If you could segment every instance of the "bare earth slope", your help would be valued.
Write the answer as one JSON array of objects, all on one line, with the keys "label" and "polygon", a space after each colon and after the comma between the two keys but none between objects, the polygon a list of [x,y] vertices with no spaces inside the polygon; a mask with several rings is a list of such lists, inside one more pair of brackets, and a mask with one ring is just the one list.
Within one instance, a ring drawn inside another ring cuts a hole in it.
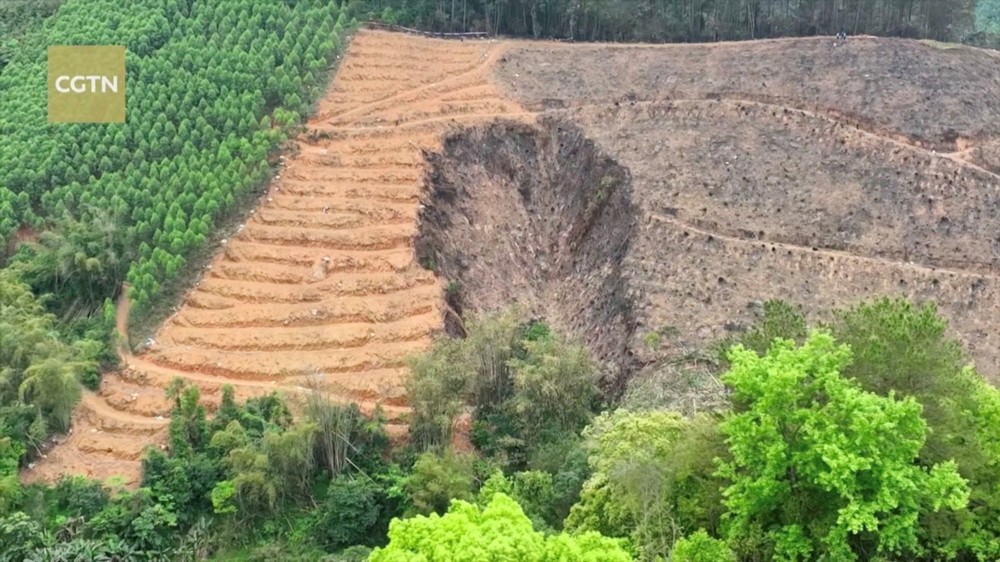
[{"label": "bare earth slope", "polygon": [[[936,47],[913,41],[853,37],[840,45],[825,37],[706,45],[620,46],[516,42],[442,41],[363,30],[353,42],[330,90],[267,197],[158,334],[150,351],[126,359],[128,369],[105,376],[100,394],[85,396],[70,437],[24,476],[51,480],[65,471],[137,481],[143,447],[163,442],[169,405],[162,391],[177,376],[199,386],[209,406],[218,404],[222,384],[233,384],[240,399],[280,389],[293,395],[314,379],[337,399],[385,408],[394,432],[404,431],[408,404],[401,388],[405,355],[425,348],[443,324],[442,278],[459,283],[448,299],[464,311],[501,308],[518,301],[584,341],[605,365],[605,385],[616,392],[649,358],[642,337],[655,329],[669,335],[665,347],[678,352],[745,328],[762,300],[780,298],[799,304],[813,317],[879,294],[935,300],[986,375],[1000,372],[1000,56],[983,50]],[[417,265],[414,248],[433,260],[439,277]]]},{"label": "bare earth slope", "polygon": [[369,409],[380,403],[398,434],[407,408],[401,387],[405,356],[424,348],[442,324],[442,289],[435,275],[415,263],[412,246],[424,169],[423,151],[436,149],[445,130],[456,123],[472,123],[495,116],[518,116],[522,111],[516,104],[500,99],[490,81],[490,70],[501,45],[487,41],[447,42],[364,30],[354,38],[328,94],[266,197],[242,230],[214,260],[198,286],[160,330],[150,351],[126,358],[126,370],[106,375],[99,395],[87,395],[76,417],[73,434],[24,476],[29,480],[54,478],[65,471],[102,478],[121,473],[130,484],[138,480],[140,456],[145,445],[163,442],[170,405],[163,391],[176,376],[198,385],[208,406],[217,405],[222,384],[234,385],[238,400],[280,389],[293,394],[311,377],[338,399],[358,402]]},{"label": "bare earth slope", "polygon": [[511,95],[528,107],[578,125],[604,152],[630,171],[640,223],[622,267],[635,298],[636,331],[632,349],[641,354],[640,335],[666,326],[679,330],[675,349],[718,337],[749,323],[754,301],[780,297],[801,305],[814,315],[876,295],[900,295],[936,301],[973,353],[982,372],[993,378],[1000,369],[1000,305],[997,292],[1000,263],[1000,160],[996,155],[1000,130],[1000,59],[995,52],[964,48],[942,49],[907,40],[852,38],[838,45],[829,37],[732,44],[607,47],[527,44],[509,50],[496,71]]}]

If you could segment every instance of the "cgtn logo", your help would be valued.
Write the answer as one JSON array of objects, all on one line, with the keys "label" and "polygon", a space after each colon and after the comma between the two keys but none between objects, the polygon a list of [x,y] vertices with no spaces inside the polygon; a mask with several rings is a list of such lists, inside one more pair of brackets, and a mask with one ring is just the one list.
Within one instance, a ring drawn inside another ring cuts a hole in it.
[{"label": "cgtn logo", "polygon": [[116,93],[119,91],[118,76],[72,76],[64,75],[56,78],[55,85],[57,92],[62,93],[85,93],[89,92],[94,93]]},{"label": "cgtn logo", "polygon": [[124,123],[126,84],[125,70],[126,48],[122,46],[50,46],[48,50],[48,120],[52,123]]}]

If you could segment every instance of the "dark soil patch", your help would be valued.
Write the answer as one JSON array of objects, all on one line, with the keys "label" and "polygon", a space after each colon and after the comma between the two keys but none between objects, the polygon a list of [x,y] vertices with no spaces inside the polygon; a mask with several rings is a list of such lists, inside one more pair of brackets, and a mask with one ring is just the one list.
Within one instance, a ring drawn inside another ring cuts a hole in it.
[{"label": "dark soil patch", "polygon": [[585,343],[604,367],[602,385],[611,399],[620,394],[638,365],[629,347],[636,327],[632,299],[621,267],[637,224],[637,210],[631,199],[631,179],[629,171],[602,153],[576,128],[558,120],[544,120],[537,127],[523,124],[501,123],[459,131],[446,138],[442,152],[426,155],[431,166],[427,179],[430,190],[420,215],[420,232],[416,243],[418,258],[451,284],[448,303],[464,311],[495,311],[518,304]]}]

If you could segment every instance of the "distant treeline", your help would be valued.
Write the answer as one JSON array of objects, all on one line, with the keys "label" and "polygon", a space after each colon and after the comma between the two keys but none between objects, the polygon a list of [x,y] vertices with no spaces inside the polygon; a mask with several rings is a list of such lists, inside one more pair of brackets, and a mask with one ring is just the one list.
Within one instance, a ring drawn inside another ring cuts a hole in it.
[{"label": "distant treeline", "polygon": [[991,38],[976,27],[977,2],[986,3],[994,0],[354,0],[350,3],[358,16],[440,32],[483,31],[510,36],[567,39],[583,41],[693,42],[793,36],[834,35],[839,32],[986,44]]}]

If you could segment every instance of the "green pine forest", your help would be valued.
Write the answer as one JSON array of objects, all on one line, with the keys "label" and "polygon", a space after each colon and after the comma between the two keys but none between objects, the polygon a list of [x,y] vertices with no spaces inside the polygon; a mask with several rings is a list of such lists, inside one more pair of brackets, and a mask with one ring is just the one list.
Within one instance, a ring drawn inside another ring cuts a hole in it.
[{"label": "green pine forest", "polygon": [[[139,489],[71,476],[53,485],[21,485],[17,475],[53,434],[67,432],[75,403],[115,364],[114,303],[127,282],[135,318],[158,318],[207,252],[215,228],[239,217],[273,173],[272,163],[324,89],[353,30],[366,19],[442,32],[467,31],[581,41],[710,41],[850,32],[1000,46],[1000,0],[663,0],[434,0],[0,0],[0,560],[479,561],[869,561],[1000,560],[1000,394],[976,372],[932,305],[880,299],[835,312],[825,324],[809,325],[798,307],[769,301],[755,326],[731,341],[709,341],[682,359],[663,356],[658,368],[683,375],[694,369],[718,382],[726,404],[700,413],[670,411],[656,377],[636,378],[620,400],[608,401],[597,384],[600,367],[581,344],[518,311],[466,318],[466,338],[441,338],[428,353],[412,358],[408,392],[415,407],[407,444],[391,446],[382,419],[311,394],[296,420],[279,394],[236,403],[230,389],[216,415],[208,417],[195,387],[174,384],[169,447],[147,452]],[[52,126],[46,123],[45,48],[55,44],[128,44],[128,124]],[[457,416],[470,420],[469,443],[451,433]],[[653,351],[671,331],[664,329],[645,338]]]}]

